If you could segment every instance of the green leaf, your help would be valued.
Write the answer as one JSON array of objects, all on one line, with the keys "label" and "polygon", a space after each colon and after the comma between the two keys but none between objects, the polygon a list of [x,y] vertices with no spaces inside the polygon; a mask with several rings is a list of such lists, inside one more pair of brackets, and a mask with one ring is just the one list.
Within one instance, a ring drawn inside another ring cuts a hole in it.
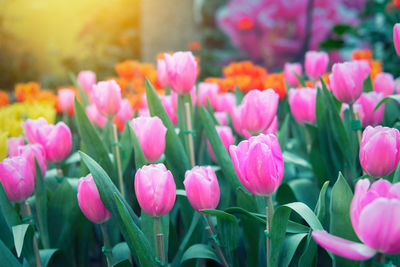
[{"label": "green leaf", "polygon": [[232,207],[225,209],[225,213],[226,212],[230,214],[241,214],[246,216],[251,219],[255,222],[257,222],[263,226],[265,226],[266,222],[266,220],[261,218],[246,210],[242,208],[238,207]]},{"label": "green leaf", "polygon": [[25,237],[27,232],[30,225],[28,224],[21,224],[12,227],[13,235],[14,239],[14,243],[16,251],[18,257],[20,257],[24,243]]},{"label": "green leaf", "polygon": [[69,73],[70,79],[74,85],[75,89],[76,87],[78,91],[81,99],[84,105],[84,107],[88,106],[88,100],[86,94],[82,88],[79,84],[77,80],[77,78],[73,73]]},{"label": "green leaf", "polygon": [[1,183],[0,184],[0,210],[3,215],[4,216],[7,223],[10,228],[13,226],[21,223],[21,220],[17,212],[12,204],[8,198],[8,197]]},{"label": "green leaf", "polygon": [[285,164],[289,163],[290,164],[294,164],[294,165],[308,169],[311,169],[311,164],[306,160],[302,157],[291,152],[285,151],[283,153],[283,157]]},{"label": "green leaf", "polygon": [[131,216],[128,211],[127,206],[122,199],[118,193],[114,193],[114,197],[119,217],[123,226],[122,233],[133,254],[135,252],[138,257],[139,266],[155,266],[154,258],[151,252],[151,248],[146,238],[143,233],[133,221]]},{"label": "green leaf", "polygon": [[400,95],[398,94],[394,95],[390,95],[385,97],[375,106],[374,111],[375,111],[382,105],[389,100],[392,99],[398,102],[399,104],[400,102]]},{"label": "green leaf", "polygon": [[371,77],[369,74],[368,76],[363,82],[363,92],[369,92],[373,91],[373,86],[372,82]]},{"label": "green leaf", "polygon": [[14,256],[10,250],[6,247],[2,241],[1,239],[0,242],[0,258],[1,263],[3,266],[12,267],[21,267],[21,265],[18,261]]},{"label": "green leaf", "polygon": [[283,151],[285,150],[287,142],[289,138],[289,130],[290,114],[288,113],[285,117],[285,118],[278,131],[277,136],[279,143]]},{"label": "green leaf", "polygon": [[211,116],[203,106],[200,109],[200,117],[205,129],[206,134],[211,146],[217,160],[222,169],[224,176],[227,180],[235,189],[239,187],[243,187],[239,181],[231,159],[220,138],[216,131],[214,123]]},{"label": "green leaf", "polygon": [[219,263],[221,262],[219,260],[213,249],[206,245],[202,244],[195,244],[188,248],[185,252],[182,257],[181,262],[182,263],[187,260],[194,259],[202,258],[207,259],[211,259]]},{"label": "green leaf", "polygon": [[294,72],[293,73],[296,77],[298,81],[301,86],[306,87],[306,84],[304,78],[301,76],[297,74],[299,73]]},{"label": "green leaf", "polygon": [[165,127],[167,128],[166,139],[165,155],[167,159],[168,163],[172,168],[174,173],[174,178],[180,183],[176,183],[178,188],[183,188],[183,181],[186,170],[190,169],[189,160],[182,143],[175,131],[175,127],[170,120],[154,88],[147,78],[145,82],[147,100],[150,112],[152,116],[158,116],[162,121]]},{"label": "green leaf", "polygon": [[53,256],[56,256],[56,254],[61,254],[61,253],[59,249],[41,249],[43,250],[39,250],[39,253],[41,261],[43,267],[47,267],[51,260]]},{"label": "green leaf", "polygon": [[135,161],[136,169],[138,169],[146,165],[146,160],[143,152],[137,137],[131,126],[128,126],[131,139],[132,145],[133,143],[133,148],[135,157]]},{"label": "green leaf", "polygon": [[126,242],[122,242],[117,244],[112,248],[113,261],[113,265],[115,265],[126,260],[129,260],[130,256],[130,250],[128,245]]},{"label": "green leaf", "polygon": [[244,99],[244,94],[236,84],[235,88],[235,92],[234,90],[236,101],[236,106],[240,105],[240,102],[241,104],[243,97]]},{"label": "green leaf", "polygon": [[[330,234],[349,240],[354,241],[360,242],[359,241],[353,229],[350,217],[350,207],[353,196],[353,194],[348,184],[345,179],[340,172],[338,178],[332,189],[331,195],[330,206]],[[357,262],[342,258],[338,256],[335,256],[337,266],[357,266]]]},{"label": "green leaf", "polygon": [[302,178],[298,179],[295,179],[288,182],[288,184],[292,190],[297,200],[297,201],[302,202],[309,206],[313,210],[315,206],[318,198],[319,192],[318,188],[315,183],[314,183],[308,179]]},{"label": "green leaf", "polygon": [[3,213],[0,212],[0,230],[1,228],[0,235],[0,240],[2,240],[9,249],[12,249],[14,246],[13,236],[11,230],[11,229],[8,225],[4,216]]},{"label": "green leaf", "polygon": [[40,167],[38,163],[36,157],[35,160],[36,173],[35,192],[34,190],[35,197],[36,211],[37,219],[39,230],[41,243],[45,249],[50,248],[50,243],[48,230],[47,211],[47,195],[46,188]]},{"label": "green leaf", "polygon": [[283,251],[281,255],[280,262],[279,266],[284,267],[288,267],[297,249],[301,242],[307,235],[306,233],[299,233],[301,234],[297,234],[289,235],[285,240],[283,246]]},{"label": "green leaf", "polygon": [[394,173],[393,178],[393,179],[392,183],[395,183],[400,182],[400,160],[399,162]]},{"label": "green leaf", "polygon": [[[155,243],[154,241],[156,237],[156,233],[154,231],[154,217],[149,215],[142,211],[141,216],[141,229],[148,241],[153,252],[153,255],[156,255],[156,248]],[[169,214],[167,214],[159,218],[160,222],[160,229],[161,231],[164,235],[164,255],[168,255],[168,251],[169,231]]]},{"label": "green leaf", "polygon": [[118,184],[117,177],[114,167],[110,159],[108,150],[96,130],[90,122],[83,108],[75,97],[74,108],[74,115],[79,133],[80,136],[85,147],[85,150],[87,154],[98,162],[112,179],[115,184]]}]

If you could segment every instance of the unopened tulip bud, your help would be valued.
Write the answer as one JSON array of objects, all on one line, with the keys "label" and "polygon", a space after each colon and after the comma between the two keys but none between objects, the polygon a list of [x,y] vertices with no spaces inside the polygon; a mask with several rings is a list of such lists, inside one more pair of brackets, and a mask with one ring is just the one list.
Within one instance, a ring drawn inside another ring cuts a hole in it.
[{"label": "unopened tulip bud", "polygon": [[107,122],[107,118],[100,114],[100,113],[97,109],[97,107],[93,104],[92,104],[86,107],[86,113],[89,119],[92,124],[96,125],[101,128],[104,128]]},{"label": "unopened tulip bud", "polygon": [[72,139],[71,132],[69,128],[66,124],[62,122],[58,122],[55,126],[54,124],[47,133],[47,137],[42,137],[43,142],[41,143],[46,153],[46,157],[48,161],[57,162],[61,161],[68,156],[71,150],[72,143]]},{"label": "unopened tulip bud", "polygon": [[198,87],[198,97],[197,99],[199,107],[201,105],[207,107],[207,99],[211,105],[214,109],[216,109],[219,87],[217,84],[213,83],[200,83]]},{"label": "unopened tulip bud", "polygon": [[167,86],[168,84],[168,74],[167,74],[165,61],[162,59],[158,59],[157,62],[157,80],[159,84],[163,87]]},{"label": "unopened tulip bud", "polygon": [[9,137],[7,143],[8,156],[12,157],[18,155],[18,147],[24,145],[24,139],[21,137]]},{"label": "unopened tulip bud", "polygon": [[312,88],[303,88],[301,89],[291,89],[289,92],[289,103],[291,111],[294,117],[298,123],[303,124],[306,122],[310,123],[314,123],[316,119],[315,109],[317,90]]},{"label": "unopened tulip bud", "polygon": [[121,102],[121,87],[113,80],[109,80],[111,81],[106,81],[100,82],[93,86],[92,99],[98,110],[103,116],[110,118],[114,117],[118,112],[120,108]]},{"label": "unopened tulip bud", "polygon": [[[229,151],[229,147],[234,144],[234,139],[231,128],[227,126],[216,126],[216,129],[217,133],[221,140],[226,150]],[[215,162],[216,160],[216,158],[212,150],[212,148],[209,142],[210,141],[207,141],[207,145],[209,153],[211,157]]]},{"label": "unopened tulip bud", "polygon": [[297,86],[299,83],[297,76],[302,76],[302,67],[300,63],[285,63],[284,68],[284,77],[287,81],[290,86]]},{"label": "unopened tulip bud", "polygon": [[94,72],[90,71],[81,71],[80,73],[79,71],[78,77],[77,79],[78,83],[86,93],[86,94],[90,94],[93,88],[93,87],[96,83],[96,75]]},{"label": "unopened tulip bud", "polygon": [[383,93],[386,96],[391,95],[393,92],[395,88],[395,81],[393,77],[394,76],[389,73],[383,73],[383,72],[377,74],[374,79],[374,91],[379,93]]},{"label": "unopened tulip bud", "polygon": [[73,109],[75,94],[75,92],[71,89],[60,89],[58,92],[58,101],[61,111],[67,113],[72,113]]},{"label": "unopened tulip bud", "polygon": [[35,159],[36,159],[38,163],[41,170],[42,175],[44,178],[47,168],[46,154],[45,151],[42,145],[38,144],[30,144],[26,145],[20,146],[18,148],[18,155],[23,156],[28,160],[35,177],[36,177],[36,168]]},{"label": "unopened tulip bud", "polygon": [[326,52],[308,51],[305,56],[305,71],[308,77],[312,79],[317,80],[322,75],[326,72],[329,60],[329,56]]},{"label": "unopened tulip bud", "polygon": [[174,91],[179,94],[185,94],[190,93],[195,83],[197,76],[197,63],[192,53],[190,52],[177,52],[172,55],[164,54],[164,58],[169,84]]}]

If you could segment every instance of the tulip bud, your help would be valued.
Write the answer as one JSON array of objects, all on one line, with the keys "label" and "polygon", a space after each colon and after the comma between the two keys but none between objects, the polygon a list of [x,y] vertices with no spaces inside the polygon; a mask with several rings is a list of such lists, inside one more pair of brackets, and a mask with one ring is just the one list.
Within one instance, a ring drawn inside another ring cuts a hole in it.
[{"label": "tulip bud", "polygon": [[163,106],[171,121],[175,126],[178,123],[176,101],[174,101],[172,95],[167,95],[169,96],[163,96],[162,98],[162,102]]},{"label": "tulip bud", "polygon": [[250,133],[254,135],[262,132],[267,129],[272,122],[276,114],[279,100],[279,95],[275,93],[274,89],[269,89],[264,91],[255,90],[251,90],[243,99],[242,103],[240,107],[240,123],[242,128],[246,130]]},{"label": "tulip bud", "polygon": [[165,137],[167,129],[166,128],[158,117],[138,117],[132,120],[132,127],[135,133],[136,134],[145,157],[148,162],[155,162],[161,157],[164,152],[165,146]]},{"label": "tulip bud", "polygon": [[12,157],[18,155],[18,147],[24,145],[24,139],[21,137],[9,137],[7,143],[8,156]]},{"label": "tulip bud", "polygon": [[177,52],[172,55],[164,54],[164,58],[169,84],[174,91],[179,94],[185,94],[189,93],[192,89],[195,83],[197,76],[197,63],[192,53],[190,52]]},{"label": "tulip bud", "polygon": [[236,106],[236,98],[234,94],[232,93],[222,93],[224,94],[219,94],[217,98],[216,111],[221,112],[226,112],[230,114],[233,114],[233,112]]},{"label": "tulip bud", "polygon": [[82,212],[87,218],[93,222],[98,224],[103,223],[109,219],[111,215],[102,202],[97,188],[91,173],[86,176],[79,179],[77,189],[77,194],[78,204]]},{"label": "tulip bud", "polygon": [[118,112],[120,108],[121,102],[121,89],[117,83],[113,80],[109,80],[111,81],[106,81],[100,82],[93,86],[93,91],[92,98],[98,110],[102,115],[110,118],[115,116]]},{"label": "tulip bud", "polygon": [[157,80],[159,84],[163,87],[167,86],[168,84],[168,74],[167,74],[165,61],[162,59],[158,59],[157,62]]},{"label": "tulip bud", "polygon": [[228,124],[228,114],[225,112],[215,112],[214,115],[215,118],[220,125],[225,126]]},{"label": "tulip bud", "polygon": [[359,158],[362,168],[370,175],[374,177],[383,177],[393,172],[397,166],[399,160],[400,150],[400,134],[397,129],[379,126],[375,127],[375,128],[369,126],[364,130],[360,146]]},{"label": "tulip bud", "polygon": [[231,145],[229,150],[237,174],[240,181],[247,190],[254,194],[264,196],[272,194],[279,186],[282,180],[284,171],[284,165],[283,158],[279,143],[275,135],[271,134],[265,135],[261,134],[247,140],[240,142],[238,146]]},{"label": "tulip bud", "polygon": [[36,120],[29,119],[22,123],[22,127],[24,132],[24,134],[29,143],[41,143],[45,141],[41,139],[44,135],[45,137],[50,126],[46,120],[41,117]]},{"label": "tulip bud", "polygon": [[[264,130],[263,134],[266,135],[271,133],[275,135],[276,135],[277,130],[279,122],[277,116],[275,116],[273,121],[270,125],[266,130]],[[247,139],[251,138],[253,136],[250,133],[245,130],[242,130],[242,135]]]},{"label": "tulip bud", "polygon": [[97,108],[94,104],[93,104],[86,107],[86,113],[91,123],[96,125],[101,128],[104,128],[107,122],[107,118],[100,114]]},{"label": "tulip bud", "polygon": [[46,153],[46,157],[48,161],[57,162],[61,161],[68,156],[71,150],[72,143],[72,139],[71,132],[69,128],[64,122],[59,122],[55,125],[50,125],[52,126],[48,132],[47,131],[47,136],[42,137],[43,142],[41,143]]},{"label": "tulip bud", "polygon": [[346,103],[352,103],[359,98],[362,92],[363,88],[363,83],[369,74],[370,68],[367,61],[363,60],[353,61],[341,63],[334,64],[332,69],[332,73],[329,78],[332,91],[335,97],[340,101]]},{"label": "tulip bud", "polygon": [[315,109],[316,99],[317,90],[310,88],[305,88],[301,89],[291,89],[289,92],[289,103],[291,111],[294,117],[298,123],[303,124],[306,122],[310,123],[314,123],[316,119]]},{"label": "tulip bud", "polygon": [[284,68],[284,77],[287,81],[290,86],[297,86],[299,83],[298,79],[296,76],[296,74],[301,77],[302,73],[302,67],[300,63],[285,63]]},{"label": "tulip bud", "polygon": [[383,93],[386,96],[391,95],[393,92],[395,88],[395,82],[393,77],[394,76],[389,73],[385,73],[381,72],[376,75],[374,79],[374,91]]},{"label": "tulip bud", "polygon": [[90,94],[93,88],[93,87],[96,83],[96,75],[94,72],[90,71],[80,71],[77,78],[78,83],[86,93],[86,94]]},{"label": "tulip bud", "polygon": [[61,111],[67,113],[72,113],[73,109],[75,94],[75,93],[73,90],[69,89],[60,89],[58,92],[58,101]]},{"label": "tulip bud", "polygon": [[121,102],[120,110],[118,112],[116,116],[120,123],[121,122],[123,124],[128,120],[132,118],[134,114],[133,108],[128,99],[123,99]]},{"label": "tulip bud", "polygon": [[400,56],[400,23],[396,23],[394,26],[393,31],[393,36],[394,46],[397,54]]},{"label": "tulip bud", "polygon": [[150,164],[152,165],[145,166],[137,170],[134,183],[135,191],[138,202],[142,210],[149,215],[159,217],[168,213],[172,208],[174,204],[176,196],[176,186],[171,172],[162,164]]},{"label": "tulip bud", "polygon": [[138,112],[138,116],[141,117],[151,117],[150,112],[148,108],[141,108],[143,109],[139,109]]},{"label": "tulip bud", "polygon": [[216,107],[219,88],[218,84],[212,83],[204,83],[204,82],[199,84],[198,89],[198,96],[197,100],[198,106],[202,105],[206,107],[207,107],[207,100],[210,102],[211,106],[215,109]]},{"label": "tulip bud", "polygon": [[[227,126],[216,126],[216,129],[217,133],[221,140],[224,146],[227,151],[229,150],[230,145],[233,145],[235,140],[234,139],[231,128]],[[210,144],[208,140],[207,142],[208,150],[211,157],[215,162],[217,161],[213,152]]]},{"label": "tulip bud", "polygon": [[220,197],[220,191],[217,178],[213,170],[210,166],[203,167],[196,166],[192,170],[186,171],[185,176],[184,184],[188,200],[192,206],[196,211],[201,213],[201,210],[206,209],[214,209],[217,207]]},{"label": "tulip bud", "polygon": [[312,51],[308,51],[305,55],[305,71],[308,77],[312,79],[317,80],[322,75],[326,72],[329,60],[329,57],[327,53],[323,52]]},{"label": "tulip bud", "polygon": [[380,124],[383,118],[384,114],[384,105],[380,106],[375,112],[374,110],[376,106],[384,97],[384,93],[371,92],[366,93],[362,93],[358,100],[354,104],[354,112],[357,113],[361,121],[362,126],[365,127],[369,125],[373,125],[374,126]]},{"label": "tulip bud", "polygon": [[47,168],[47,164],[45,151],[42,146],[43,145],[37,144],[29,144],[27,145],[19,146],[18,149],[18,155],[20,156],[24,156],[28,161],[31,166],[31,168],[33,172],[34,177],[36,178],[36,170],[35,157],[40,167],[42,175],[44,178]]},{"label": "tulip bud", "polygon": [[16,157],[7,158],[3,160],[0,164],[0,181],[10,201],[17,202],[21,202],[25,200],[32,195],[34,190],[35,180],[31,166],[28,161],[24,156],[14,156]]}]

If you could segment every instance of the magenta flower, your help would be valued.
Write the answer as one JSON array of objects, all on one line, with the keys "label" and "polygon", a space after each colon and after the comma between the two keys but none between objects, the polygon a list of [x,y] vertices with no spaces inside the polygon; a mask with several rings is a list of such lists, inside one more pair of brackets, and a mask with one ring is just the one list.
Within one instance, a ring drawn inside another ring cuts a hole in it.
[{"label": "magenta flower", "polygon": [[329,60],[329,55],[325,52],[312,51],[308,51],[305,55],[305,71],[308,77],[312,79],[317,80],[322,75],[326,72]]},{"label": "magenta flower", "polygon": [[190,52],[177,52],[172,55],[164,54],[165,65],[168,77],[169,84],[174,91],[179,94],[185,94],[189,93],[192,89],[195,83],[197,76],[197,63],[192,53]]},{"label": "magenta flower", "polygon": [[393,28],[393,40],[395,49],[397,54],[400,56],[400,23],[396,23]]},{"label": "magenta flower", "polygon": [[121,87],[113,80],[108,81],[104,81],[100,82],[93,86],[92,99],[98,110],[102,115],[111,118],[115,116],[118,112],[120,108],[121,102]]},{"label": "magenta flower", "polygon": [[299,83],[298,79],[296,76],[296,74],[301,77],[302,75],[302,67],[300,63],[285,63],[284,68],[284,77],[291,87],[292,86],[297,86]]},{"label": "magenta flower", "polygon": [[298,123],[303,124],[306,122],[310,123],[314,123],[316,119],[315,107],[316,101],[317,90],[312,88],[303,88],[299,89],[291,89],[289,92],[289,103],[291,111],[294,117]]},{"label": "magenta flower", "polygon": [[90,94],[93,88],[93,87],[96,83],[96,75],[94,72],[90,71],[80,71],[77,78],[78,83],[86,93],[86,94]]},{"label": "magenta flower", "polygon": [[[234,144],[235,139],[234,138],[231,128],[227,126],[216,126],[216,129],[217,133],[221,140],[226,150],[229,151],[229,147]],[[207,142],[207,145],[209,153],[211,157],[215,163],[217,161],[214,153],[213,152],[210,144],[208,140]]]},{"label": "magenta flower", "polygon": [[393,77],[394,76],[389,73],[387,73],[381,72],[376,75],[374,79],[374,91],[383,93],[385,96],[390,95],[392,94],[395,88],[395,81]]}]

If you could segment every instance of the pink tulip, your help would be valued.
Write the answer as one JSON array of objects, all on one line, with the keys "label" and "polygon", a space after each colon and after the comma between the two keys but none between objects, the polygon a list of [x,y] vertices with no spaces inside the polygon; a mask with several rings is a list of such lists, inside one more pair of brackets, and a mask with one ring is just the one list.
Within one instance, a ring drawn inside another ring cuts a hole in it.
[{"label": "pink tulip", "polygon": [[284,165],[282,153],[277,139],[275,135],[271,134],[265,135],[261,134],[247,140],[240,142],[238,146],[231,145],[229,150],[237,174],[239,179],[245,188],[254,194],[264,196],[272,194],[279,186],[282,180],[284,171]]},{"label": "pink tulip", "polygon": [[124,99],[121,102],[120,110],[118,112],[116,116],[120,123],[121,122],[123,124],[128,120],[132,118],[134,114],[134,112],[132,106],[129,101],[130,100]]},{"label": "pink tulip", "polygon": [[159,217],[168,213],[172,208],[174,204],[176,196],[176,186],[171,172],[162,164],[151,164],[141,168],[136,172],[134,184],[136,196],[139,204],[142,210],[149,215]]},{"label": "pink tulip", "polygon": [[136,134],[145,157],[148,162],[155,162],[161,157],[164,152],[165,146],[165,137],[167,129],[163,124],[160,118],[156,117],[137,117],[132,120],[132,127],[135,133]]},{"label": "pink tulip", "polygon": [[374,177],[383,177],[393,172],[397,166],[400,154],[400,134],[397,129],[379,126],[374,127],[368,126],[363,133],[360,146],[359,157],[362,168],[370,175]]},{"label": "pink tulip", "polygon": [[143,109],[139,109],[138,112],[138,116],[141,117],[151,117],[150,112],[148,108],[141,108]]},{"label": "pink tulip", "polygon": [[61,161],[68,156],[71,150],[72,143],[72,139],[71,132],[68,126],[63,122],[59,122],[55,125],[51,125],[51,129],[47,132],[47,136],[43,136],[42,140],[45,141],[41,143],[46,153],[46,157],[48,161],[57,162]]},{"label": "pink tulip", "polygon": [[324,74],[326,72],[329,60],[329,56],[326,52],[308,51],[305,55],[305,71],[308,77],[315,80],[318,80],[320,76]]},{"label": "pink tulip", "polygon": [[40,143],[44,141],[43,139],[42,141],[42,136],[46,136],[47,132],[47,130],[50,126],[46,120],[41,117],[35,120],[29,119],[22,123],[22,127],[24,132],[24,134],[29,143]]},{"label": "pink tulip", "polygon": [[207,107],[207,100],[208,100],[213,108],[216,109],[217,103],[217,99],[218,95],[219,87],[217,84],[213,83],[204,83],[204,82],[199,84],[198,89],[198,96],[197,100],[198,106],[202,105],[206,107]]},{"label": "pink tulip", "polygon": [[296,76],[296,74],[301,77],[302,73],[302,67],[300,63],[285,63],[284,68],[284,77],[287,81],[290,86],[297,86],[299,83],[298,79]]},{"label": "pink tulip", "polygon": [[206,209],[215,209],[219,203],[220,195],[220,191],[217,178],[214,171],[210,166],[204,167],[197,166],[192,169],[187,171],[186,170],[184,184],[188,200],[192,206],[196,211],[201,213],[201,210]]},{"label": "pink tulip", "polygon": [[330,76],[330,84],[333,93],[336,98],[340,101],[346,103],[352,103],[359,98],[362,92],[363,88],[363,83],[369,74],[370,68],[368,62],[364,60],[360,60],[358,61],[353,61],[341,63],[334,64],[332,69],[332,73]]},{"label": "pink tulip", "polygon": [[66,89],[60,89],[58,92],[58,101],[61,111],[67,113],[73,111],[73,107],[74,103],[75,93],[72,89]]},{"label": "pink tulip", "polygon": [[243,134],[243,130],[240,117],[240,107],[235,107],[232,114],[232,124],[234,129],[237,134],[241,135]]},{"label": "pink tulip", "polygon": [[167,86],[168,84],[168,74],[167,74],[165,61],[162,59],[158,59],[157,62],[157,80],[159,84],[163,87]]},{"label": "pink tulip", "polygon": [[16,157],[7,158],[3,160],[0,164],[0,181],[10,201],[17,202],[22,202],[32,195],[33,191],[34,191],[35,179],[34,175],[28,160],[23,156],[14,156]]},{"label": "pink tulip", "polygon": [[111,215],[102,202],[97,188],[93,178],[91,174],[89,174],[85,177],[80,178],[78,182],[77,193],[78,204],[82,212],[87,218],[93,222],[98,224],[106,222],[111,216]]},{"label": "pink tulip", "polygon": [[35,159],[36,159],[38,163],[41,170],[42,175],[44,178],[47,168],[46,154],[42,145],[38,144],[29,144],[27,145],[23,145],[18,147],[18,155],[20,156],[24,156],[28,161],[31,166],[31,168],[33,172],[34,177],[36,178],[36,168]]},{"label": "pink tulip", "polygon": [[376,75],[374,81],[374,91],[383,93],[385,96],[390,95],[392,94],[395,88],[395,81],[393,77],[394,76],[389,73],[385,73],[381,72]]},{"label": "pink tulip", "polygon": [[93,104],[92,104],[86,107],[86,113],[91,123],[96,125],[101,128],[103,129],[107,122],[107,118],[100,114],[100,113],[97,109],[97,107]]},{"label": "pink tulip", "polygon": [[276,114],[279,101],[279,95],[274,92],[276,91],[270,89],[263,91],[255,90],[251,90],[243,99],[242,103],[240,106],[240,123],[242,128],[246,130],[250,133],[254,135],[262,132],[268,128],[272,122]]},{"label": "pink tulip", "polygon": [[162,102],[163,106],[171,121],[175,126],[178,123],[176,101],[174,101],[172,95],[167,95],[169,96],[163,96],[162,98]]},{"label": "pink tulip", "polygon": [[236,106],[236,98],[234,94],[232,93],[224,93],[218,95],[216,103],[216,111],[221,112],[226,112],[232,115],[234,110]]},{"label": "pink tulip", "polygon": [[394,46],[397,54],[400,56],[400,23],[396,23],[394,26],[393,31],[393,36]]},{"label": "pink tulip", "polygon": [[121,102],[121,89],[117,83],[113,80],[109,80],[111,81],[106,81],[100,82],[93,86],[92,99],[98,110],[102,115],[110,118],[114,117],[118,112],[120,108]]},{"label": "pink tulip", "polygon": [[12,157],[18,155],[18,147],[24,145],[24,139],[21,137],[9,137],[7,143],[8,156]]},{"label": "pink tulip", "polygon": [[179,94],[185,94],[189,93],[192,89],[195,83],[197,76],[197,63],[192,53],[190,52],[177,52],[172,55],[164,54],[164,58],[169,84],[174,91]]},{"label": "pink tulip", "polygon": [[310,123],[314,123],[316,119],[315,107],[316,101],[317,90],[310,88],[304,88],[300,89],[291,89],[289,92],[289,103],[291,111],[294,117],[298,123],[303,124],[306,122]]},{"label": "pink tulip", "polygon": [[[278,125],[279,124],[277,116],[275,116],[273,121],[269,127],[263,133],[264,135],[271,134],[271,133],[275,135],[276,135],[277,131]],[[241,135],[242,135],[247,139],[251,138],[253,136],[250,133],[245,130],[243,130]]]},{"label": "pink tulip", "polygon": [[[221,140],[226,150],[229,151],[229,147],[234,144],[235,140],[233,136],[231,128],[227,126],[216,126],[216,129],[217,133]],[[215,156],[213,152],[210,144],[208,140],[207,143],[207,145],[209,153],[213,161],[217,161]]]},{"label": "pink tulip", "polygon": [[93,87],[96,83],[96,75],[94,72],[90,71],[80,71],[77,78],[78,83],[86,93],[86,94],[90,94],[93,88]]},{"label": "pink tulip", "polygon": [[312,235],[316,242],[321,246],[337,255],[356,260],[364,260],[373,257],[378,251],[387,254],[396,254],[400,253],[400,216],[400,183],[392,184],[386,180],[380,180],[370,185],[369,179],[362,179],[357,182],[354,195],[350,209],[350,215],[353,227],[358,237],[364,243],[362,244],[331,235],[325,231],[314,231]]},{"label": "pink tulip", "polygon": [[217,120],[220,125],[225,126],[227,125],[228,121],[228,114],[225,112],[215,112],[214,115],[215,119]]},{"label": "pink tulip", "polygon": [[362,93],[358,100],[354,104],[354,112],[358,113],[362,126],[366,127],[366,126],[370,125],[374,126],[380,124],[383,118],[384,114],[384,105],[380,106],[378,110],[374,111],[376,106],[384,97],[384,93],[371,92],[366,93]]}]

